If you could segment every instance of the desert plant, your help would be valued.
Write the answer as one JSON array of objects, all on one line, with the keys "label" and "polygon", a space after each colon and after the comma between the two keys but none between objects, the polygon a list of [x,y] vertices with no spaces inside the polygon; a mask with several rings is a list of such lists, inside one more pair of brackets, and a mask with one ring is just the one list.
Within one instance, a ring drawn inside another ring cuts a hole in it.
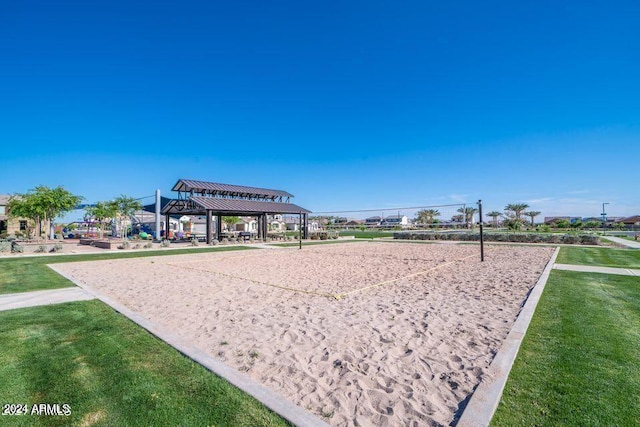
[{"label": "desert plant", "polygon": [[0,241],[0,252],[9,252],[11,251],[11,247],[12,245],[10,241],[4,240],[2,241]]},{"label": "desert plant", "polygon": [[171,241],[166,239],[163,239],[161,243],[161,247],[165,248],[170,246],[171,245]]},{"label": "desert plant", "polygon": [[199,246],[199,243],[197,239],[194,238],[190,240],[190,245],[193,246]]},{"label": "desert plant", "polygon": [[153,244],[150,242],[146,243],[143,247],[145,249],[149,249],[153,247]]},{"label": "desert plant", "polygon": [[61,252],[63,249],[63,245],[61,244],[55,244],[49,252],[54,253]]}]

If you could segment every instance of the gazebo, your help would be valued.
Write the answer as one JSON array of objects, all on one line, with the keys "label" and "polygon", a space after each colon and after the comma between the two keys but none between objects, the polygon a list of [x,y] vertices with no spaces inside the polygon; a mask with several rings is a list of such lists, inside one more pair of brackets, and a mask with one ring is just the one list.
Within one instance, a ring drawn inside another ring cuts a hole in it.
[{"label": "gazebo", "polygon": [[[173,215],[194,215],[206,217],[206,243],[210,244],[213,236],[219,240],[221,232],[221,216],[252,216],[258,218],[258,238],[266,240],[268,228],[267,215],[280,214],[299,215],[302,228],[303,238],[308,238],[308,214],[312,212],[290,202],[293,195],[285,191],[184,179],[179,179],[173,187],[172,191],[178,192],[178,199],[172,199],[162,208],[161,212],[165,217],[165,236],[169,235],[169,217]],[[217,217],[215,230],[212,230],[213,216]]]}]

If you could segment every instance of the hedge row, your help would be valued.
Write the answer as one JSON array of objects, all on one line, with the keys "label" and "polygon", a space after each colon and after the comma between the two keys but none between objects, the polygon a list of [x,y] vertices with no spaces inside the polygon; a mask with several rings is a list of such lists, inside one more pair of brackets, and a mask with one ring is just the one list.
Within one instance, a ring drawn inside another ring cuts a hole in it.
[{"label": "hedge row", "polygon": [[[525,233],[484,233],[484,241],[491,242],[537,243],[566,244],[601,245],[600,237],[596,235],[582,234],[584,235],[570,234],[547,234]],[[444,233],[422,232],[396,232],[393,239],[414,240],[442,240],[465,241],[480,241],[480,233]]]}]

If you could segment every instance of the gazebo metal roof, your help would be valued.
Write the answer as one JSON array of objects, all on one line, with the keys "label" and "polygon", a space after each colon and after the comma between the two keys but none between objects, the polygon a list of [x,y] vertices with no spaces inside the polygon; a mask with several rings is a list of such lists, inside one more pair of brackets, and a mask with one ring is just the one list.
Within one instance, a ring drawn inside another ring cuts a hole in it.
[{"label": "gazebo metal roof", "polygon": [[209,197],[193,196],[186,200],[174,199],[162,209],[162,214],[200,215],[207,211],[219,214],[247,216],[259,214],[307,214],[312,212],[293,203],[270,202],[240,199],[230,199]]},{"label": "gazebo metal roof", "polygon": [[289,202],[292,195],[286,191],[217,183],[185,179],[179,179],[173,187],[173,191],[180,192],[179,197],[169,201],[165,206],[163,202],[162,215],[202,215],[208,212],[213,214],[229,216],[235,215],[244,216],[271,214],[307,214],[312,212]]},{"label": "gazebo metal roof", "polygon": [[233,197],[267,199],[288,198],[294,196],[285,191],[244,186],[208,182],[202,181],[183,179],[179,179],[172,189],[172,191],[184,192],[192,194],[199,194],[203,196],[207,195],[221,197]]}]

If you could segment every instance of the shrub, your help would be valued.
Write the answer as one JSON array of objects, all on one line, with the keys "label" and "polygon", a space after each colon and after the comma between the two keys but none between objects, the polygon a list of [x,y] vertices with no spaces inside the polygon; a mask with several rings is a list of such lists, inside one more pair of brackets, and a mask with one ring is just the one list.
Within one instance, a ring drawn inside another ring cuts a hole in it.
[{"label": "shrub", "polygon": [[211,241],[211,245],[213,245],[214,246],[219,244],[220,242],[216,239],[212,239]]},{"label": "shrub", "polygon": [[43,253],[47,251],[47,249],[45,245],[39,245],[37,249],[34,250],[35,253]]},{"label": "shrub", "polygon": [[161,247],[165,247],[165,248],[170,246],[171,245],[171,241],[166,239],[161,241]]},{"label": "shrub", "polygon": [[7,252],[11,251],[11,247],[12,245],[10,241],[6,240],[2,241],[0,241],[0,252]]},{"label": "shrub", "polygon": [[61,244],[55,244],[49,252],[51,253],[55,253],[60,252],[63,250],[63,245]]},{"label": "shrub", "polygon": [[564,234],[566,235],[562,236],[562,243],[569,244],[575,244],[580,242],[580,237],[576,235],[570,234]]},{"label": "shrub", "polygon": [[150,242],[146,243],[143,247],[145,249],[149,249],[153,247],[153,244]]},{"label": "shrub", "polygon": [[199,246],[199,244],[198,240],[194,238],[190,240],[190,245],[193,246]]},{"label": "shrub", "polygon": [[600,245],[601,243],[599,236],[595,235],[581,235],[580,238],[581,239],[580,243],[586,245]]},{"label": "shrub", "polygon": [[24,247],[14,242],[12,243],[11,252],[14,253],[23,253],[24,251]]}]

